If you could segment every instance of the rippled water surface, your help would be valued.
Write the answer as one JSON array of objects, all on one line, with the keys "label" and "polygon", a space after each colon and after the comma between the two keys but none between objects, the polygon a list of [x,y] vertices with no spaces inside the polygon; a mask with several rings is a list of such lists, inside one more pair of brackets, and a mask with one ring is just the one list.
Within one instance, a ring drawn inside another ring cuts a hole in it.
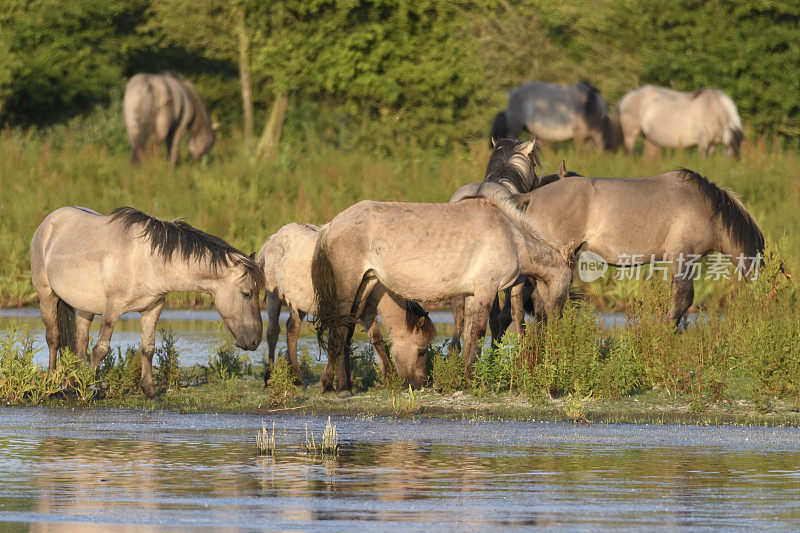
[{"label": "rippled water surface", "polygon": [[285,529],[358,529],[451,530],[541,526],[552,529],[618,528],[648,530],[655,528],[796,529],[800,526],[800,431],[796,429],[612,425],[575,425],[568,423],[456,421],[334,418],[340,437],[340,453],[333,459],[308,458],[302,450],[306,425],[319,436],[326,420],[297,414],[265,417],[276,425],[277,456],[269,459],[256,455],[253,442],[261,416],[155,413],[125,411],[0,408],[0,530],[13,526],[35,530],[184,528],[197,527],[242,530]]}]

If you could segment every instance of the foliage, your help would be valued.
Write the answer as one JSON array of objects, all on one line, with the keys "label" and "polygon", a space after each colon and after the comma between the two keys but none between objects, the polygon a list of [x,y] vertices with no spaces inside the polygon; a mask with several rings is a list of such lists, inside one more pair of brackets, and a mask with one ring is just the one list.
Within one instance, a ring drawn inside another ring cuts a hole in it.
[{"label": "foliage", "polygon": [[117,347],[116,358],[111,350],[98,367],[98,375],[105,397],[112,398],[128,394],[138,394],[141,375],[141,354],[138,348],[128,345],[123,353],[122,347]]},{"label": "foliage", "polygon": [[339,447],[338,442],[338,435],[336,430],[336,426],[331,424],[331,418],[328,416],[327,422],[320,442],[317,442],[314,433],[308,429],[308,423],[305,427],[305,439],[304,448],[307,454],[312,456],[329,457],[337,457]]},{"label": "foliage", "polygon": [[465,364],[458,350],[450,350],[444,345],[433,348],[432,366],[430,378],[434,389],[444,393],[462,389],[464,385],[464,372]]},{"label": "foliage", "polygon": [[264,422],[262,419],[262,430],[256,434],[256,440],[257,448],[259,455],[274,455],[276,449],[274,436],[275,430],[275,422],[273,421],[271,433],[268,433]]},{"label": "foliage", "polygon": [[351,355],[351,374],[353,387],[357,390],[363,391],[368,389],[375,385],[379,380],[379,370],[376,362],[373,348],[371,343],[354,349]]},{"label": "foliage", "polygon": [[251,373],[252,367],[248,356],[238,349],[235,345],[235,341],[233,337],[222,322],[220,322],[217,329],[217,342],[211,349],[209,356],[207,365],[202,366],[207,379],[216,379],[224,381],[235,378],[238,378]]},{"label": "foliage", "polygon": [[407,395],[406,393],[399,393],[396,397],[394,389],[391,392],[391,398],[392,408],[396,416],[412,416],[418,409],[418,402],[417,395],[409,384]]},{"label": "foliage", "polygon": [[180,373],[180,369],[179,354],[175,346],[177,341],[177,337],[171,329],[161,331],[162,339],[161,346],[155,350],[156,370],[154,376],[155,385],[158,392],[166,392],[174,390],[179,387]]},{"label": "foliage", "polygon": [[297,395],[297,388],[294,382],[294,377],[292,373],[291,367],[287,359],[279,354],[271,368],[270,377],[268,384],[268,392],[273,403],[284,403]]}]

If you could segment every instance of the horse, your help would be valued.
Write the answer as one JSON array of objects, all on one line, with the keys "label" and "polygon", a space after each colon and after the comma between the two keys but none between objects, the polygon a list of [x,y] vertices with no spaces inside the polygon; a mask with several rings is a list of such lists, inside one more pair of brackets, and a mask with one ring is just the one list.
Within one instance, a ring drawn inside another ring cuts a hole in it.
[{"label": "horse", "polygon": [[[497,189],[491,191],[496,201],[506,201],[521,209],[537,230],[560,242],[581,242],[580,253],[591,252],[612,266],[632,266],[667,260],[671,265],[673,274],[669,315],[677,327],[694,300],[693,280],[695,263],[715,250],[735,260],[736,269],[746,276],[757,267],[764,249],[764,236],[753,216],[733,193],[722,188],[687,168],[647,177],[633,178],[601,178],[585,177],[575,174],[567,179],[557,179],[530,192],[517,195]],[[513,300],[520,296],[512,293],[512,314],[517,325],[521,305]]]},{"label": "horse", "polygon": [[203,232],[180,220],[172,222],[161,220],[130,207],[119,207],[106,216],[82,207],[63,207],[49,214],[35,231],[31,244],[31,273],[33,286],[39,296],[41,316],[46,328],[46,340],[49,350],[49,370],[55,370],[58,349],[67,348],[82,357],[86,354],[90,325],[95,315],[103,315],[97,342],[91,352],[91,368],[95,369],[108,352],[115,323],[123,313],[134,311],[141,313],[141,389],[147,397],[153,397],[152,358],[154,353],[156,324],[165,303],[166,294],[171,291],[201,291],[213,295],[216,307],[240,348],[254,351],[261,342],[262,326],[259,304],[259,291],[264,285],[264,273],[251,258],[219,238]]},{"label": "horse", "polygon": [[[537,157],[514,161],[514,155],[533,148],[512,139],[493,140],[494,150],[489,162],[484,182],[466,184],[457,190],[449,201],[456,202],[462,199],[477,196],[491,197],[496,201],[516,202],[517,187],[512,185],[524,176],[532,176],[530,190],[566,177],[579,176],[577,173],[567,170],[563,159],[557,172],[540,178],[535,174],[535,166],[542,167]],[[500,308],[499,297],[495,298],[490,311],[489,320],[492,342],[496,342],[513,322],[517,333],[522,334],[523,321],[520,317],[520,307],[512,309],[512,291],[520,290],[523,304],[521,313],[535,314],[543,319],[541,308],[531,305],[535,296],[533,283],[526,279],[521,287],[506,289],[503,306]],[[454,330],[450,345],[454,349],[461,349],[461,335],[464,324],[464,297],[452,299],[452,307],[454,322]],[[512,321],[512,314],[516,317]]]},{"label": "horse", "polygon": [[[448,201],[452,203],[475,196],[492,197],[498,199],[509,198],[509,193],[516,194],[528,192],[538,186],[540,181],[535,171],[536,167],[543,168],[538,157],[535,138],[523,143],[510,139],[497,139],[491,138],[492,151],[483,182],[466,184],[458,189]],[[450,347],[461,350],[461,338],[464,322],[464,297],[458,297],[451,301],[454,319],[454,330]],[[490,327],[493,341],[497,340],[496,335],[500,328],[495,320],[490,320]],[[497,309],[499,309],[499,299],[495,297],[490,317],[498,317]],[[506,302],[508,304],[511,288],[506,290]],[[504,311],[508,312],[507,306],[504,306]]]},{"label": "horse", "polygon": [[572,139],[576,145],[581,145],[586,138],[590,138],[595,146],[607,151],[616,151],[619,144],[619,126],[616,120],[609,115],[607,105],[599,90],[585,80],[568,86],[531,81],[510,91],[507,109],[495,115],[491,130],[491,139],[516,138],[523,129],[543,140],[557,142]]},{"label": "horse", "polygon": [[671,89],[647,85],[627,93],[616,105],[626,152],[631,155],[636,139],[641,131],[644,137],[646,151],[652,153],[662,146],[679,148],[697,145],[701,155],[707,157],[718,142],[726,145],[725,154],[738,158],[743,137],[742,124],[734,102],[721,91],[705,88],[692,92],[683,92]]},{"label": "horse", "polygon": [[521,277],[534,276],[541,280],[545,312],[550,316],[561,313],[572,278],[571,252],[568,248],[541,236],[524,216],[508,203],[487,198],[471,198],[455,203],[438,204],[366,201],[359,202],[337,215],[320,234],[312,261],[312,280],[319,309],[317,323],[319,341],[327,348],[329,361],[335,361],[338,391],[349,391],[350,376],[347,371],[348,350],[355,320],[360,316],[373,288],[378,284],[399,297],[424,303],[447,301],[464,295],[468,335],[464,347],[466,380],[471,381],[473,364],[479,347],[477,341],[484,334],[491,305],[498,291],[517,284]]},{"label": "horse", "polygon": [[129,142],[132,152],[132,164],[138,165],[144,153],[150,138],[154,135],[158,143],[165,142],[171,166],[176,166],[179,156],[179,148],[184,135],[189,134],[188,149],[191,155],[197,160],[209,153],[216,141],[216,130],[219,124],[210,120],[208,112],[194,84],[170,72],[166,72],[159,74],[136,74],[127,83],[123,98],[123,107]]},{"label": "horse", "polygon": [[[270,363],[274,362],[275,349],[280,332],[279,317],[282,304],[289,308],[289,316],[286,326],[288,354],[296,384],[302,385],[297,357],[297,344],[301,323],[307,314],[317,314],[311,275],[312,258],[320,231],[319,227],[309,224],[290,223],[284,226],[268,239],[258,253],[256,261],[265,273],[268,321],[267,336]],[[392,340],[391,354],[401,378],[414,387],[421,388],[425,378],[425,358],[419,355],[427,352],[427,346],[435,337],[436,331],[432,321],[420,306],[402,300],[376,286],[372,303],[361,318],[377,357],[381,373],[385,379],[391,367],[387,354],[385,343],[375,316],[376,312],[380,314]],[[327,376],[334,371],[329,363],[330,370],[326,367]],[[265,383],[269,378],[269,364],[265,376]]]}]

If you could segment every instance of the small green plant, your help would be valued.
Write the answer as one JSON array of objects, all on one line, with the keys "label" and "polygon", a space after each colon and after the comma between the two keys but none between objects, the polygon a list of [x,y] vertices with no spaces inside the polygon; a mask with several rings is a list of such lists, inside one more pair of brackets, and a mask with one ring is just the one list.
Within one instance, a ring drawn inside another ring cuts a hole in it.
[{"label": "small green plant", "polygon": [[565,415],[570,419],[574,421],[580,421],[589,422],[583,408],[585,401],[590,397],[581,398],[577,396],[569,395],[567,398],[566,405],[564,408]]},{"label": "small green plant", "polygon": [[279,354],[271,368],[270,377],[268,384],[270,399],[275,403],[285,403],[289,400],[297,396],[297,389],[290,365],[286,358]]},{"label": "small green plant", "polygon": [[435,348],[432,360],[432,364],[431,377],[433,386],[436,390],[446,393],[463,389],[464,383],[465,365],[460,353],[454,350],[448,352],[447,348],[443,345]]},{"label": "small green plant", "polygon": [[178,338],[170,328],[161,332],[162,337],[161,346],[155,350],[155,355],[157,367],[155,374],[155,384],[157,389],[161,392],[171,391],[177,389],[179,385],[180,371],[179,355],[175,346]]},{"label": "small green plant", "polygon": [[225,328],[224,323],[220,322],[217,333],[217,342],[211,349],[207,366],[202,366],[208,379],[213,379],[226,380],[240,377],[251,372],[251,364],[249,357],[236,348],[234,339],[230,332]]},{"label": "small green plant", "polygon": [[307,385],[312,385],[319,382],[325,365],[321,361],[315,360],[309,354],[307,348],[304,347],[298,354],[301,380]]},{"label": "small green plant", "polygon": [[141,373],[141,353],[136,347],[127,346],[124,352],[118,346],[115,358],[113,352],[109,353],[98,368],[98,378],[106,397],[111,398],[138,392]]},{"label": "small green plant", "polygon": [[304,449],[308,455],[326,457],[334,457],[338,455],[338,436],[336,426],[332,425],[330,416],[328,416],[326,426],[323,433],[321,442],[317,443],[313,431],[309,431],[307,422],[306,425],[306,437]]},{"label": "small green plant", "polygon": [[259,455],[275,455],[275,423],[273,420],[271,433],[268,433],[266,426],[262,419],[262,430],[256,434],[256,440],[257,448]]},{"label": "small green plant", "polygon": [[379,370],[376,362],[372,345],[368,344],[355,349],[351,357],[351,373],[353,386],[360,391],[364,391],[374,386],[379,381]]},{"label": "small green plant", "polygon": [[396,395],[393,389],[391,392],[392,407],[396,416],[411,416],[418,410],[418,402],[416,394],[410,385],[409,385],[407,394],[403,393]]}]

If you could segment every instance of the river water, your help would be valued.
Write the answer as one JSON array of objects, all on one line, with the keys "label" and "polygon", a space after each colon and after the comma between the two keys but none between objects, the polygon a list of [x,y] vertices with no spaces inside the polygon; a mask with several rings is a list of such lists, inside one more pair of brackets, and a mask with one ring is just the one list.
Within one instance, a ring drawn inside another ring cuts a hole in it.
[{"label": "river water", "polygon": [[[264,415],[148,413],[113,410],[69,410],[38,408],[0,408],[0,529],[29,529],[33,531],[90,531],[206,528],[224,530],[351,530],[402,529],[407,531],[517,529],[535,526],[556,530],[607,529],[797,529],[800,525],[800,430],[780,428],[616,425],[536,422],[334,418],[341,448],[336,458],[308,457],[303,450],[306,424],[320,438],[326,419],[298,414]],[[258,457],[253,440],[262,420],[276,425],[276,456]]]},{"label": "river water", "polygon": [[[162,313],[158,326],[159,331],[170,329],[178,336],[176,345],[181,367],[207,363],[211,349],[218,341],[217,332],[221,324],[221,317],[216,310],[166,310]],[[48,358],[44,324],[41,320],[38,308],[25,308],[21,309],[0,309],[0,335],[15,324],[29,325],[34,337],[34,346],[39,350],[33,360],[47,366]],[[116,326],[111,341],[112,353],[117,353],[118,348],[124,351],[128,346],[139,346],[141,334],[139,313],[127,313],[121,317]],[[439,310],[428,313],[436,326],[438,335],[434,343],[441,344],[449,340],[453,331],[453,320],[451,312]],[[299,352],[306,350],[314,357],[324,359],[324,354],[320,354],[313,326],[304,321],[298,345]],[[597,317],[608,326],[621,322],[624,318],[623,314],[603,313]],[[277,347],[278,352],[286,349],[285,334],[285,324],[289,313],[281,312],[282,331]],[[253,362],[260,361],[267,349],[265,339],[255,353],[249,355]],[[354,337],[355,346],[364,345],[369,341],[359,326]],[[92,337],[96,340],[99,327],[100,319],[96,317],[92,325]],[[266,313],[261,313],[265,329],[267,322]],[[157,334],[157,347],[161,341],[161,335]]]}]

